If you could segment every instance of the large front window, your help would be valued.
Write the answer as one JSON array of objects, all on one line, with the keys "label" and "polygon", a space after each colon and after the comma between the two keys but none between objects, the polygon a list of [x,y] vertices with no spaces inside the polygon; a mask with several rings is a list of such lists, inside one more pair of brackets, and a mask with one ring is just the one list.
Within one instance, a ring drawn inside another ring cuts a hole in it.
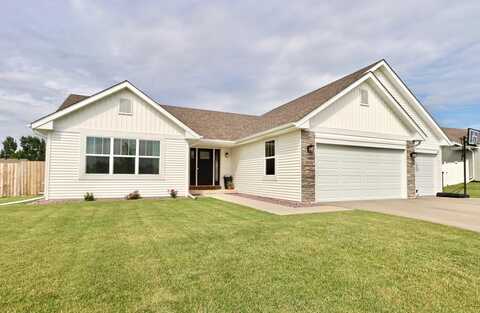
[{"label": "large front window", "polygon": [[86,137],[86,161],[85,172],[88,174],[119,174],[142,175],[147,174],[154,175],[158,175],[160,171],[160,141],[135,139],[100,137]]}]

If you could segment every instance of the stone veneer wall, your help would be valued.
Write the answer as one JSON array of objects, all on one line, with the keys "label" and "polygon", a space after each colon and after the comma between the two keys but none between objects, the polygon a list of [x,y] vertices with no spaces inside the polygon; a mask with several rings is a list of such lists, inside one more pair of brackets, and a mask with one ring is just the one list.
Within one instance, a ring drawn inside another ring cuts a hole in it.
[{"label": "stone veneer wall", "polygon": [[415,147],[412,141],[407,141],[406,149],[407,159],[407,192],[408,198],[415,198],[416,196],[415,174],[415,161],[410,155],[411,153],[415,151]]},{"label": "stone veneer wall", "polygon": [[[315,202],[315,149],[316,151],[315,142],[315,133],[305,130],[301,130],[301,171],[302,175],[301,186],[301,196],[302,202],[309,202],[307,203]],[[307,153],[307,146],[313,145],[313,153]]]}]

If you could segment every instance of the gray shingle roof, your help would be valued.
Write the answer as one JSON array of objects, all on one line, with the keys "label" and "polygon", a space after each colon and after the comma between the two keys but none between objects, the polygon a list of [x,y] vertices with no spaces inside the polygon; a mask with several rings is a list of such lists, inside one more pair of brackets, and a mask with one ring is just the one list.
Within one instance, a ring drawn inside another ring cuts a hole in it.
[{"label": "gray shingle roof", "polygon": [[[308,114],[325,103],[330,99],[341,92],[368,72],[370,69],[383,60],[378,61],[339,79],[305,95],[293,100],[259,116],[206,110],[166,105],[160,105],[167,111],[197,133],[207,139],[228,140],[236,140],[286,124],[299,121]],[[89,97],[87,96],[70,94],[57,111],[60,111]]]}]

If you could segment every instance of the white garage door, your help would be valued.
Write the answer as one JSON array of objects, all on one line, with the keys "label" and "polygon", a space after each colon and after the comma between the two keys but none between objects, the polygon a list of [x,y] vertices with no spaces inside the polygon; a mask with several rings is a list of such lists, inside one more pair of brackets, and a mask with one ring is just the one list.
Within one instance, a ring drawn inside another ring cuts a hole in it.
[{"label": "white garage door", "polygon": [[316,167],[316,201],[328,201],[354,200],[373,199],[403,198],[402,190],[403,170],[404,165],[403,158],[404,154],[402,150],[357,147],[336,145],[317,144]]},{"label": "white garage door", "polygon": [[436,155],[428,154],[417,154],[415,161],[415,179],[417,194],[421,196],[435,195],[434,174],[434,162]]}]

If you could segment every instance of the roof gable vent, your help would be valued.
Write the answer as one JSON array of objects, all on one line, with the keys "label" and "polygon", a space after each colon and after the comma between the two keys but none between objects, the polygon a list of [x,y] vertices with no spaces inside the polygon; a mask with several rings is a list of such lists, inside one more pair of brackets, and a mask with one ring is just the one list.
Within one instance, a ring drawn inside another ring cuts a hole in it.
[{"label": "roof gable vent", "polygon": [[122,98],[121,97],[119,104],[119,114],[126,115],[132,115],[133,113],[132,103],[130,99]]},{"label": "roof gable vent", "polygon": [[360,104],[363,106],[369,106],[369,95],[367,90],[365,89],[360,89]]}]

